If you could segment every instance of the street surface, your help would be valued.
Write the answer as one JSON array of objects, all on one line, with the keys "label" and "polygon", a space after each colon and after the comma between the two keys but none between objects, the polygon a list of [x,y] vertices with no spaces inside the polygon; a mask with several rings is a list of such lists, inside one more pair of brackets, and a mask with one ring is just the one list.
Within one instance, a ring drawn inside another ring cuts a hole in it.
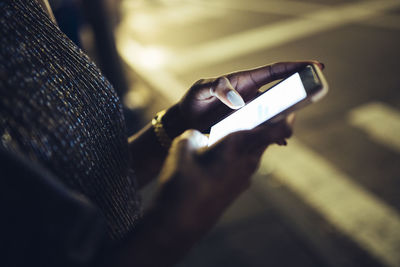
[{"label": "street surface", "polygon": [[259,172],[255,175],[252,187],[233,204],[210,234],[199,243],[179,266],[230,266],[400,266],[400,4],[399,0],[348,1],[318,0],[288,1],[248,0],[164,0],[154,1],[123,0],[121,6],[122,20],[117,31],[117,47],[123,59],[137,79],[151,89],[151,96],[132,92],[133,102],[138,103],[140,97],[154,99],[151,110],[160,110],[177,101],[196,80],[279,61],[303,59],[316,59],[326,64],[325,72],[331,91],[325,99],[298,112],[294,136],[286,147],[273,146],[265,154]]}]

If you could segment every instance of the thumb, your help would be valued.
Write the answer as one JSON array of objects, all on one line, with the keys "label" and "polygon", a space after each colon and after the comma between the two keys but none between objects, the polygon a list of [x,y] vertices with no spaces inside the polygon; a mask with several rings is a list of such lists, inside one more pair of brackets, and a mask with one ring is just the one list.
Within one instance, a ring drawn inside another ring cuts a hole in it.
[{"label": "thumb", "polygon": [[223,76],[223,77],[218,78],[214,87],[213,85],[210,89],[211,96],[212,95],[218,98],[218,99],[229,107],[233,109],[237,109],[242,107],[246,104],[245,103],[243,99],[238,92],[234,89],[229,80],[229,79]]},{"label": "thumb", "polygon": [[191,159],[197,150],[208,145],[208,138],[196,130],[187,130],[182,134],[174,139],[170,148],[168,157],[166,159],[162,172],[163,173],[160,177],[160,182],[165,182],[169,180],[173,175],[176,170],[184,168],[190,165]]},{"label": "thumb", "polygon": [[175,139],[171,147],[171,150],[174,150],[178,152],[189,151],[193,151],[207,146],[208,144],[208,140],[207,136],[203,135],[203,134],[196,130],[191,129],[186,131]]}]

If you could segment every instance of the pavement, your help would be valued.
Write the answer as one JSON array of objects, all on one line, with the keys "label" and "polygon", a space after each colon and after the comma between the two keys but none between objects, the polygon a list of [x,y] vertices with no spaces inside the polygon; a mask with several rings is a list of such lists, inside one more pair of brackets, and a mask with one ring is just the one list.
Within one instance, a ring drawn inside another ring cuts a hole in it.
[{"label": "pavement", "polygon": [[277,61],[304,59],[318,59],[326,65],[325,73],[330,86],[329,95],[321,101],[298,112],[294,136],[287,147],[272,147],[264,155],[260,169],[254,177],[252,186],[227,211],[216,226],[189,254],[178,266],[353,266],[400,266],[400,51],[400,0],[349,1],[317,0],[288,1],[250,0],[168,0],[139,1],[125,0],[121,2],[122,19],[117,31],[117,47],[134,80],[133,88],[124,101],[129,107],[144,109],[148,120],[156,111],[167,107],[178,100],[192,83],[201,78],[213,77],[241,69],[251,68]]}]

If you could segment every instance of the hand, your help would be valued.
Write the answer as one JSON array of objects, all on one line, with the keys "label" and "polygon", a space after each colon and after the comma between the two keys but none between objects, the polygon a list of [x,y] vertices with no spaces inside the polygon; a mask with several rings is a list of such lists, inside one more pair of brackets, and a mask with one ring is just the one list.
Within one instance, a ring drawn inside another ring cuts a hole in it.
[{"label": "hand", "polygon": [[[295,72],[308,64],[318,64],[322,70],[323,65],[315,61],[300,61],[296,62],[281,62],[250,70],[243,71],[225,75],[217,78],[198,81],[190,88],[185,96],[175,105],[168,109],[162,120],[166,132],[172,140],[188,129],[196,129],[203,132],[207,130],[231,111],[231,108],[236,108],[242,104],[254,98],[259,92],[259,88],[268,83],[280,78],[284,78]],[[166,155],[166,150],[160,146],[159,142],[154,134],[153,128],[149,124],[146,128],[129,139],[130,149],[132,152],[132,167],[136,172],[140,186],[147,184],[150,181],[158,174]],[[285,140],[278,140],[278,144],[285,144]],[[138,154],[137,151],[143,151]]]},{"label": "hand", "polygon": [[185,129],[191,128],[203,131],[207,129],[221,119],[233,109],[239,108],[246,102],[254,98],[258,93],[259,88],[275,80],[284,78],[295,72],[308,64],[317,64],[322,70],[324,65],[316,61],[299,61],[295,62],[280,62],[250,70],[242,71],[229,74],[217,78],[198,80],[190,89],[177,105],[181,117],[185,125]]},{"label": "hand", "polygon": [[144,215],[141,221],[136,227],[132,236],[116,247],[110,257],[111,266],[174,266],[188,251],[215,223],[224,210],[250,183],[250,178],[258,166],[262,153],[269,144],[281,141],[290,136],[294,117],[290,115],[287,119],[274,124],[262,125],[252,130],[236,132],[229,135],[210,147],[206,147],[208,141],[206,137],[196,130],[187,131],[174,140],[160,175],[160,189],[154,204]]},{"label": "hand", "polygon": [[290,137],[293,118],[271,125],[263,125],[252,130],[242,131],[230,134],[219,142],[210,147],[206,147],[208,141],[206,137],[196,130],[189,130],[174,140],[165,164],[160,176],[161,190],[157,203],[165,210],[170,220],[169,224],[179,228],[184,234],[196,240],[212,227],[223,211],[235,198],[249,186],[250,178],[257,168],[262,154],[268,145],[288,137]]}]

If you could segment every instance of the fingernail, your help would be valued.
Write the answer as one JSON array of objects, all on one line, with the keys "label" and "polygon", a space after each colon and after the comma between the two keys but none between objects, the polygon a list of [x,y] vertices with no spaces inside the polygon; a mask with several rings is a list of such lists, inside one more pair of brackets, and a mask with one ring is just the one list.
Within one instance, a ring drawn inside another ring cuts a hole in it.
[{"label": "fingernail", "polygon": [[199,147],[207,147],[209,140],[209,138],[205,135],[201,134],[201,137],[198,137],[198,143]]},{"label": "fingernail", "polygon": [[290,113],[286,118],[286,122],[289,126],[293,126],[294,124],[295,119],[295,115],[294,113]]},{"label": "fingernail", "polygon": [[243,107],[245,104],[245,103],[242,98],[239,94],[232,90],[230,90],[227,94],[227,98],[234,107],[237,108]]},{"label": "fingernail", "polygon": [[196,134],[192,136],[192,141],[196,147],[201,148],[199,147],[204,147],[208,145],[208,137],[204,135],[199,132],[196,132]]},{"label": "fingernail", "polygon": [[199,148],[204,147],[208,145],[208,137],[199,132],[195,130],[189,130],[184,132],[183,137],[188,139],[192,146],[196,148]]}]

